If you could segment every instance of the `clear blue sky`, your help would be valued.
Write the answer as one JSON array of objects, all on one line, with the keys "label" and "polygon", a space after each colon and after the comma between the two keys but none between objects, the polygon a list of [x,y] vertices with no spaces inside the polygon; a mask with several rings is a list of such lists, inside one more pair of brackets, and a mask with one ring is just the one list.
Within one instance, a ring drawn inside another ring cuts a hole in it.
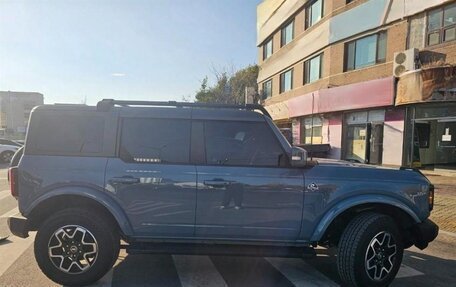
[{"label": "clear blue sky", "polygon": [[256,63],[257,55],[256,44],[256,7],[262,0],[192,0],[106,1],[92,0],[82,1],[0,0],[0,90],[42,92],[45,97],[45,103],[80,103],[87,97],[87,104],[93,104],[102,98],[162,100],[181,100],[183,96],[193,96],[205,75],[211,76],[211,68],[234,67],[239,68]]}]

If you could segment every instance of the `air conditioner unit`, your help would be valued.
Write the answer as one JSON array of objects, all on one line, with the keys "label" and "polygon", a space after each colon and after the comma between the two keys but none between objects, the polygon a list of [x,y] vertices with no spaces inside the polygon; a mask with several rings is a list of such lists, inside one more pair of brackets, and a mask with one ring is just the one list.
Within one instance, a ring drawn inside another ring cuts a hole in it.
[{"label": "air conditioner unit", "polygon": [[418,59],[419,55],[419,50],[415,48],[414,48],[399,52],[394,53],[393,75],[396,77],[400,77],[404,72],[411,71],[416,69],[416,63]]}]

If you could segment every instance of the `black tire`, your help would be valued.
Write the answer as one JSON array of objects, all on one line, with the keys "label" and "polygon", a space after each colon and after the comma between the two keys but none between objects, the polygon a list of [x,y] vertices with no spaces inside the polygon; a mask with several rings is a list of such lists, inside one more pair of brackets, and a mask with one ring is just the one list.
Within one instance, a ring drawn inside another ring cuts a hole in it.
[{"label": "black tire", "polygon": [[401,265],[403,253],[403,246],[401,236],[397,227],[393,219],[389,216],[375,213],[363,213],[352,219],[342,234],[339,243],[337,261],[338,272],[343,283],[348,286],[388,286],[394,279]]},{"label": "black tire", "polygon": [[[73,208],[60,211],[56,213],[49,218],[39,227],[34,246],[35,248],[35,258],[40,268],[45,275],[56,283],[69,286],[77,286],[90,284],[96,282],[110,270],[115,262],[119,253],[120,245],[120,237],[118,231],[114,228],[112,222],[99,213],[77,208]],[[63,254],[62,260],[58,257]]]},{"label": "black tire", "polygon": [[14,152],[12,151],[5,151],[0,154],[0,159],[2,163],[10,163],[12,158],[14,154]]}]

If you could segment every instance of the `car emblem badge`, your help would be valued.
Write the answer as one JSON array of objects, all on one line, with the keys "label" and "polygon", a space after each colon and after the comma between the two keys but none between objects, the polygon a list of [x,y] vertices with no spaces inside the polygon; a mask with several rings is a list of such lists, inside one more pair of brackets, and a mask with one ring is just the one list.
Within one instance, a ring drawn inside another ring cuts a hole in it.
[{"label": "car emblem badge", "polygon": [[319,188],[317,184],[316,183],[312,183],[308,185],[307,188],[308,191],[318,191]]}]

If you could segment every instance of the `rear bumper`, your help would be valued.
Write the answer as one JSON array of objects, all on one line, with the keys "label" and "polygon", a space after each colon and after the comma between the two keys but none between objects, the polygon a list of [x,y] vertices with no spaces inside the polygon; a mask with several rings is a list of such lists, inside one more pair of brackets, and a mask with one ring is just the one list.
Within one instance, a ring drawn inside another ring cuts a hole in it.
[{"label": "rear bumper", "polygon": [[26,218],[13,216],[8,218],[7,223],[8,221],[8,226],[12,234],[19,237],[23,238],[27,238],[29,236],[28,232],[29,232],[28,224],[28,220]]},{"label": "rear bumper", "polygon": [[428,219],[427,219],[421,223],[417,224],[413,227],[414,242],[415,246],[421,249],[423,249],[427,247],[429,243],[433,241],[437,236],[439,231],[439,227],[432,221]]}]

